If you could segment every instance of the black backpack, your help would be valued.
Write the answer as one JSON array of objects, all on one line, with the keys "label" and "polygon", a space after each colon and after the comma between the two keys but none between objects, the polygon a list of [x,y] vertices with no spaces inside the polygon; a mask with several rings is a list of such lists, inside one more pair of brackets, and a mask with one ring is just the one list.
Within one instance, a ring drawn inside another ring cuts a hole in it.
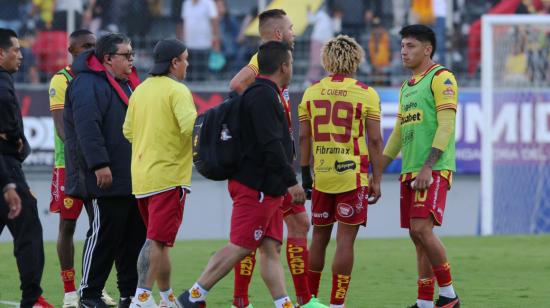
[{"label": "black backpack", "polygon": [[242,154],[243,149],[242,144],[240,127],[241,119],[241,102],[242,96],[233,92],[219,105],[208,110],[196,118],[193,131],[193,162],[197,171],[206,178],[213,180],[220,181],[229,179],[238,169]]}]

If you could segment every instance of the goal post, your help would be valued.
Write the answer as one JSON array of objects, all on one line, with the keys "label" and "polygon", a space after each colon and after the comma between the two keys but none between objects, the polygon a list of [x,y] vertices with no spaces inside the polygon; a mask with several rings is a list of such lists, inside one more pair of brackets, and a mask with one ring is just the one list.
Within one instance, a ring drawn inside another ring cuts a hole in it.
[{"label": "goal post", "polygon": [[481,100],[484,121],[481,137],[481,235],[550,232],[550,36],[550,15],[484,15],[482,19]]}]

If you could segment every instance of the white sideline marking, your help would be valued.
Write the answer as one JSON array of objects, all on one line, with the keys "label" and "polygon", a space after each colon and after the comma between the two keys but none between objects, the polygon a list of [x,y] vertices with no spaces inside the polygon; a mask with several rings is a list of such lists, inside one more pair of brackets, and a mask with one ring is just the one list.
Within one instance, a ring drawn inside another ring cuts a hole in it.
[{"label": "white sideline marking", "polygon": [[11,306],[15,307],[19,307],[19,303],[18,302],[4,301],[0,300],[0,304],[10,305]]}]

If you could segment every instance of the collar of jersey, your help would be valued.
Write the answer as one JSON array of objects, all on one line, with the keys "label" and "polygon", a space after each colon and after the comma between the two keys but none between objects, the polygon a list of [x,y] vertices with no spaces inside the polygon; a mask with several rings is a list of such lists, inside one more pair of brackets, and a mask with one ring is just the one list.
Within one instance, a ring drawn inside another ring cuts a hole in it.
[{"label": "collar of jersey", "polygon": [[417,84],[428,74],[433,70],[441,65],[438,65],[440,64],[435,63],[429,67],[426,71],[419,75],[416,75],[412,76],[412,78],[408,80],[407,84],[410,86],[413,86]]}]

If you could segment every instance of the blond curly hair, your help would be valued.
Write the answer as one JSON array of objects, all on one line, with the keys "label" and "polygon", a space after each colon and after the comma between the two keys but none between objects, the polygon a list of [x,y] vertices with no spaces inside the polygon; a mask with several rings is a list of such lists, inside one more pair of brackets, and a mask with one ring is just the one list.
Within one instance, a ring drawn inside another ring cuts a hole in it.
[{"label": "blond curly hair", "polygon": [[357,70],[365,55],[364,49],[359,45],[355,39],[345,35],[339,35],[332,39],[325,44],[321,50],[322,64],[326,71],[332,74],[336,74],[353,75]]}]

